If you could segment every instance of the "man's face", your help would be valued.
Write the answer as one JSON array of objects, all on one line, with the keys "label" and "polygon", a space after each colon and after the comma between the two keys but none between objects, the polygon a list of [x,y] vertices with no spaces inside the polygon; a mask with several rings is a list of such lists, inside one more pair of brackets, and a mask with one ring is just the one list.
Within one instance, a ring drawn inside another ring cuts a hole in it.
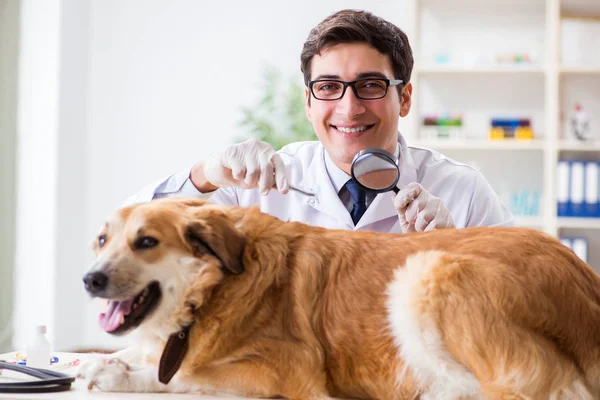
[{"label": "man's face", "polygon": [[[348,172],[353,158],[360,150],[371,147],[382,148],[393,153],[396,149],[398,118],[406,116],[410,110],[412,86],[409,82],[403,89],[401,100],[396,87],[391,86],[384,98],[373,100],[359,100],[349,86],[340,100],[327,101],[319,100],[312,97],[308,105],[309,88],[306,89],[306,113],[313,126],[314,131],[336,165]],[[312,61],[311,80],[327,78],[349,81],[367,77],[395,79],[389,56],[381,54],[367,43],[349,43],[335,45],[314,56]]]}]

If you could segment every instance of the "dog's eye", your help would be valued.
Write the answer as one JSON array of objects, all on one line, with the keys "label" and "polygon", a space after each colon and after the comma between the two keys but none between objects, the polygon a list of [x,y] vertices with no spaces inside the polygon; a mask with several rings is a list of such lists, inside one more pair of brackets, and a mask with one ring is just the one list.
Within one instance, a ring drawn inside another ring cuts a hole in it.
[{"label": "dog's eye", "polygon": [[137,239],[134,245],[136,249],[147,249],[152,248],[158,245],[158,240],[152,237],[148,236],[144,236]]},{"label": "dog's eye", "polygon": [[101,248],[102,248],[105,243],[107,238],[106,234],[101,234],[103,235],[99,235],[98,240],[98,247]]}]

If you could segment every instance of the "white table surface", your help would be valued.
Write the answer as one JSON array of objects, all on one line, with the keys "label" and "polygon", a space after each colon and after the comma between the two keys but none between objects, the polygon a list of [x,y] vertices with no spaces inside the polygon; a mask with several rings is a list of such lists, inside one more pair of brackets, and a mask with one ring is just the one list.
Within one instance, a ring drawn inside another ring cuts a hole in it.
[{"label": "white table surface", "polygon": [[[101,392],[96,389],[89,392],[83,380],[78,379],[73,383],[70,391],[51,393],[29,394],[18,394],[0,393],[0,399],[100,399],[109,398],[113,399],[117,398],[122,399],[152,399],[156,398],[163,399],[185,399],[189,398],[202,399],[211,399],[215,400],[224,399],[242,399],[238,397],[225,396],[219,397],[194,394],[168,394],[148,393],[144,394],[138,393],[107,393]],[[20,374],[7,370],[3,370],[0,376],[0,383],[6,383],[12,381],[35,379],[31,377]],[[51,355],[59,357],[59,364],[76,359],[84,360],[86,356],[85,354],[67,353],[55,352]],[[77,367],[72,367],[65,369],[60,369],[57,367],[51,367],[48,369],[55,369],[67,374],[75,374]],[[14,360],[16,352],[0,354],[0,360]]]}]

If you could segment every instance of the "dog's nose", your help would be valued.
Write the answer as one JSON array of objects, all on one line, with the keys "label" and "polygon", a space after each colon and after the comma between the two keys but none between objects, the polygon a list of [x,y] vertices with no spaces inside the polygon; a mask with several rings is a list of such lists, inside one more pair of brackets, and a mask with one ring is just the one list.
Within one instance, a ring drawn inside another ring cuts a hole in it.
[{"label": "dog's nose", "polygon": [[83,279],[84,284],[87,291],[92,294],[96,294],[106,289],[108,282],[108,276],[101,272],[90,272],[85,275]]}]

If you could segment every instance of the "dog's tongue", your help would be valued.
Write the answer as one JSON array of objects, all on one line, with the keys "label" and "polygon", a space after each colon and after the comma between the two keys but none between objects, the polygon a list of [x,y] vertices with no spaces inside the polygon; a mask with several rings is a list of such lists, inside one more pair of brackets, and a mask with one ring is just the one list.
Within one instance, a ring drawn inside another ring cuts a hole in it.
[{"label": "dog's tongue", "polygon": [[129,314],[133,302],[133,298],[127,300],[121,301],[110,301],[106,310],[99,315],[99,323],[102,328],[107,332],[112,332],[116,330],[120,325],[121,318],[125,315]]}]

